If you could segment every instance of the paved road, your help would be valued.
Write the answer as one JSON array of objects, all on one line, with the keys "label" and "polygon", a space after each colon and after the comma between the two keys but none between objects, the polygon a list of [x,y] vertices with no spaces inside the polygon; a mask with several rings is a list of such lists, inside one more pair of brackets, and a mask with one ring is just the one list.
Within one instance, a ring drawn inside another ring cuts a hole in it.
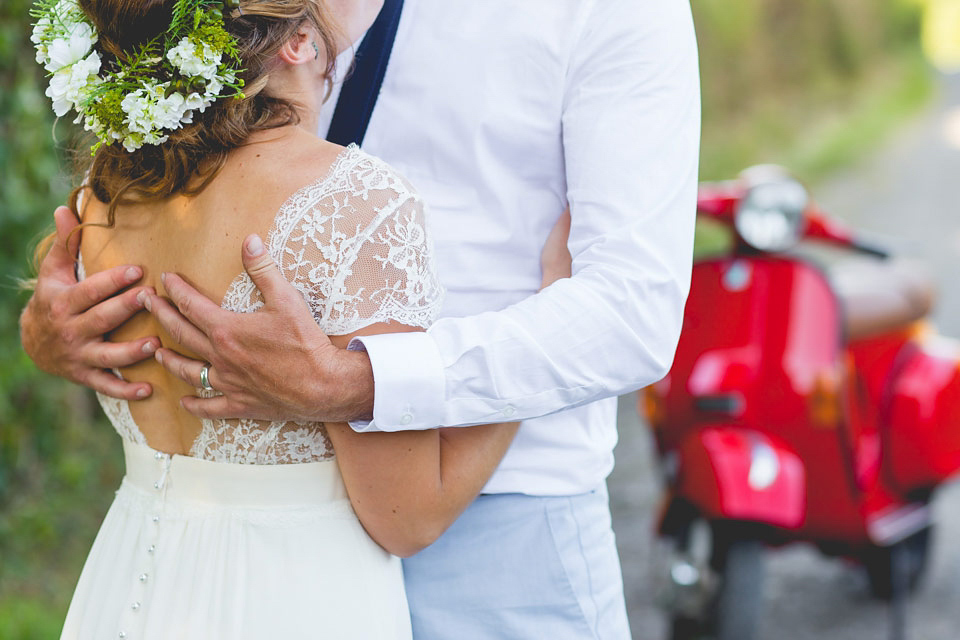
[{"label": "paved road", "polygon": [[[943,78],[943,91],[934,105],[861,165],[840,173],[817,188],[815,196],[825,209],[855,225],[883,237],[902,253],[920,258],[928,264],[941,292],[934,318],[942,333],[960,337],[960,144],[960,74]],[[799,545],[769,552],[765,615],[759,635],[764,640],[883,640],[888,637],[886,607],[868,598],[864,576],[840,560],[825,558],[809,547]],[[621,442],[617,449],[617,467],[610,479],[611,502],[623,568],[627,601],[635,640],[660,640],[666,637],[665,621],[655,605],[651,576],[656,549],[651,533],[660,487],[650,435],[634,411],[634,396],[621,397],[619,423]],[[960,640],[960,483],[940,489],[934,503],[937,528],[930,573],[909,607],[908,640]]]}]

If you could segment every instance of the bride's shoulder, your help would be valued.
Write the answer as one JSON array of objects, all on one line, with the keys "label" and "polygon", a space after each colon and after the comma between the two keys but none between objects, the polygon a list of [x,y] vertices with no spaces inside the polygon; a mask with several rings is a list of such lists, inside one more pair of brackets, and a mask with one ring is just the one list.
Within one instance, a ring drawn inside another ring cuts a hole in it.
[{"label": "bride's shoulder", "polygon": [[367,153],[352,143],[342,151],[339,160],[341,164],[340,170],[344,175],[348,175],[365,190],[390,190],[413,197],[417,196],[415,188],[400,171],[384,160],[376,156]]},{"label": "bride's shoulder", "polygon": [[415,188],[401,172],[382,159],[364,151],[354,144],[342,148],[324,176],[314,185],[319,194],[333,199],[337,205],[338,217],[362,224],[381,222],[399,217],[422,217],[423,204]]}]

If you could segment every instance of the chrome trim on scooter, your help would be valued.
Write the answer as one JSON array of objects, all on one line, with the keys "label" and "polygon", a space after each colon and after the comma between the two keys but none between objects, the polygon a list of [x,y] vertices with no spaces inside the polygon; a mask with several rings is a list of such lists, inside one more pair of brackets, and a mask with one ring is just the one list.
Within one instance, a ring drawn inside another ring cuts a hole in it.
[{"label": "chrome trim on scooter", "polygon": [[894,506],[880,512],[872,517],[868,517],[866,524],[868,534],[875,543],[881,546],[889,546],[900,542],[930,525],[931,519],[930,508],[924,504],[909,504],[901,506]]}]

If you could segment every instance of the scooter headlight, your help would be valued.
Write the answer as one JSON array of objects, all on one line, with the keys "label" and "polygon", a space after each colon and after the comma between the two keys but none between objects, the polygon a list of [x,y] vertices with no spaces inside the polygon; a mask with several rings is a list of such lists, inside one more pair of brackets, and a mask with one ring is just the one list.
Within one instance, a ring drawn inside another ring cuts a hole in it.
[{"label": "scooter headlight", "polygon": [[747,191],[738,204],[734,217],[734,225],[741,238],[753,248],[763,251],[782,251],[796,244],[803,232],[806,219],[804,215],[809,203],[809,195],[804,187],[779,167],[764,165],[747,169],[741,176],[748,184]]}]

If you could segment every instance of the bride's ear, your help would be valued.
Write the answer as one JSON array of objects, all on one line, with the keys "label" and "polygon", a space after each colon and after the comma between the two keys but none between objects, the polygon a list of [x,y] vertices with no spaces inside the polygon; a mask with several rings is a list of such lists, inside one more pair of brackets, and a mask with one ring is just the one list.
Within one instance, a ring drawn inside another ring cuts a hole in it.
[{"label": "bride's ear", "polygon": [[314,29],[304,26],[299,28],[295,34],[282,46],[278,54],[281,60],[286,63],[292,65],[299,65],[308,63],[316,60],[319,56],[320,48],[316,41],[319,36]]}]

